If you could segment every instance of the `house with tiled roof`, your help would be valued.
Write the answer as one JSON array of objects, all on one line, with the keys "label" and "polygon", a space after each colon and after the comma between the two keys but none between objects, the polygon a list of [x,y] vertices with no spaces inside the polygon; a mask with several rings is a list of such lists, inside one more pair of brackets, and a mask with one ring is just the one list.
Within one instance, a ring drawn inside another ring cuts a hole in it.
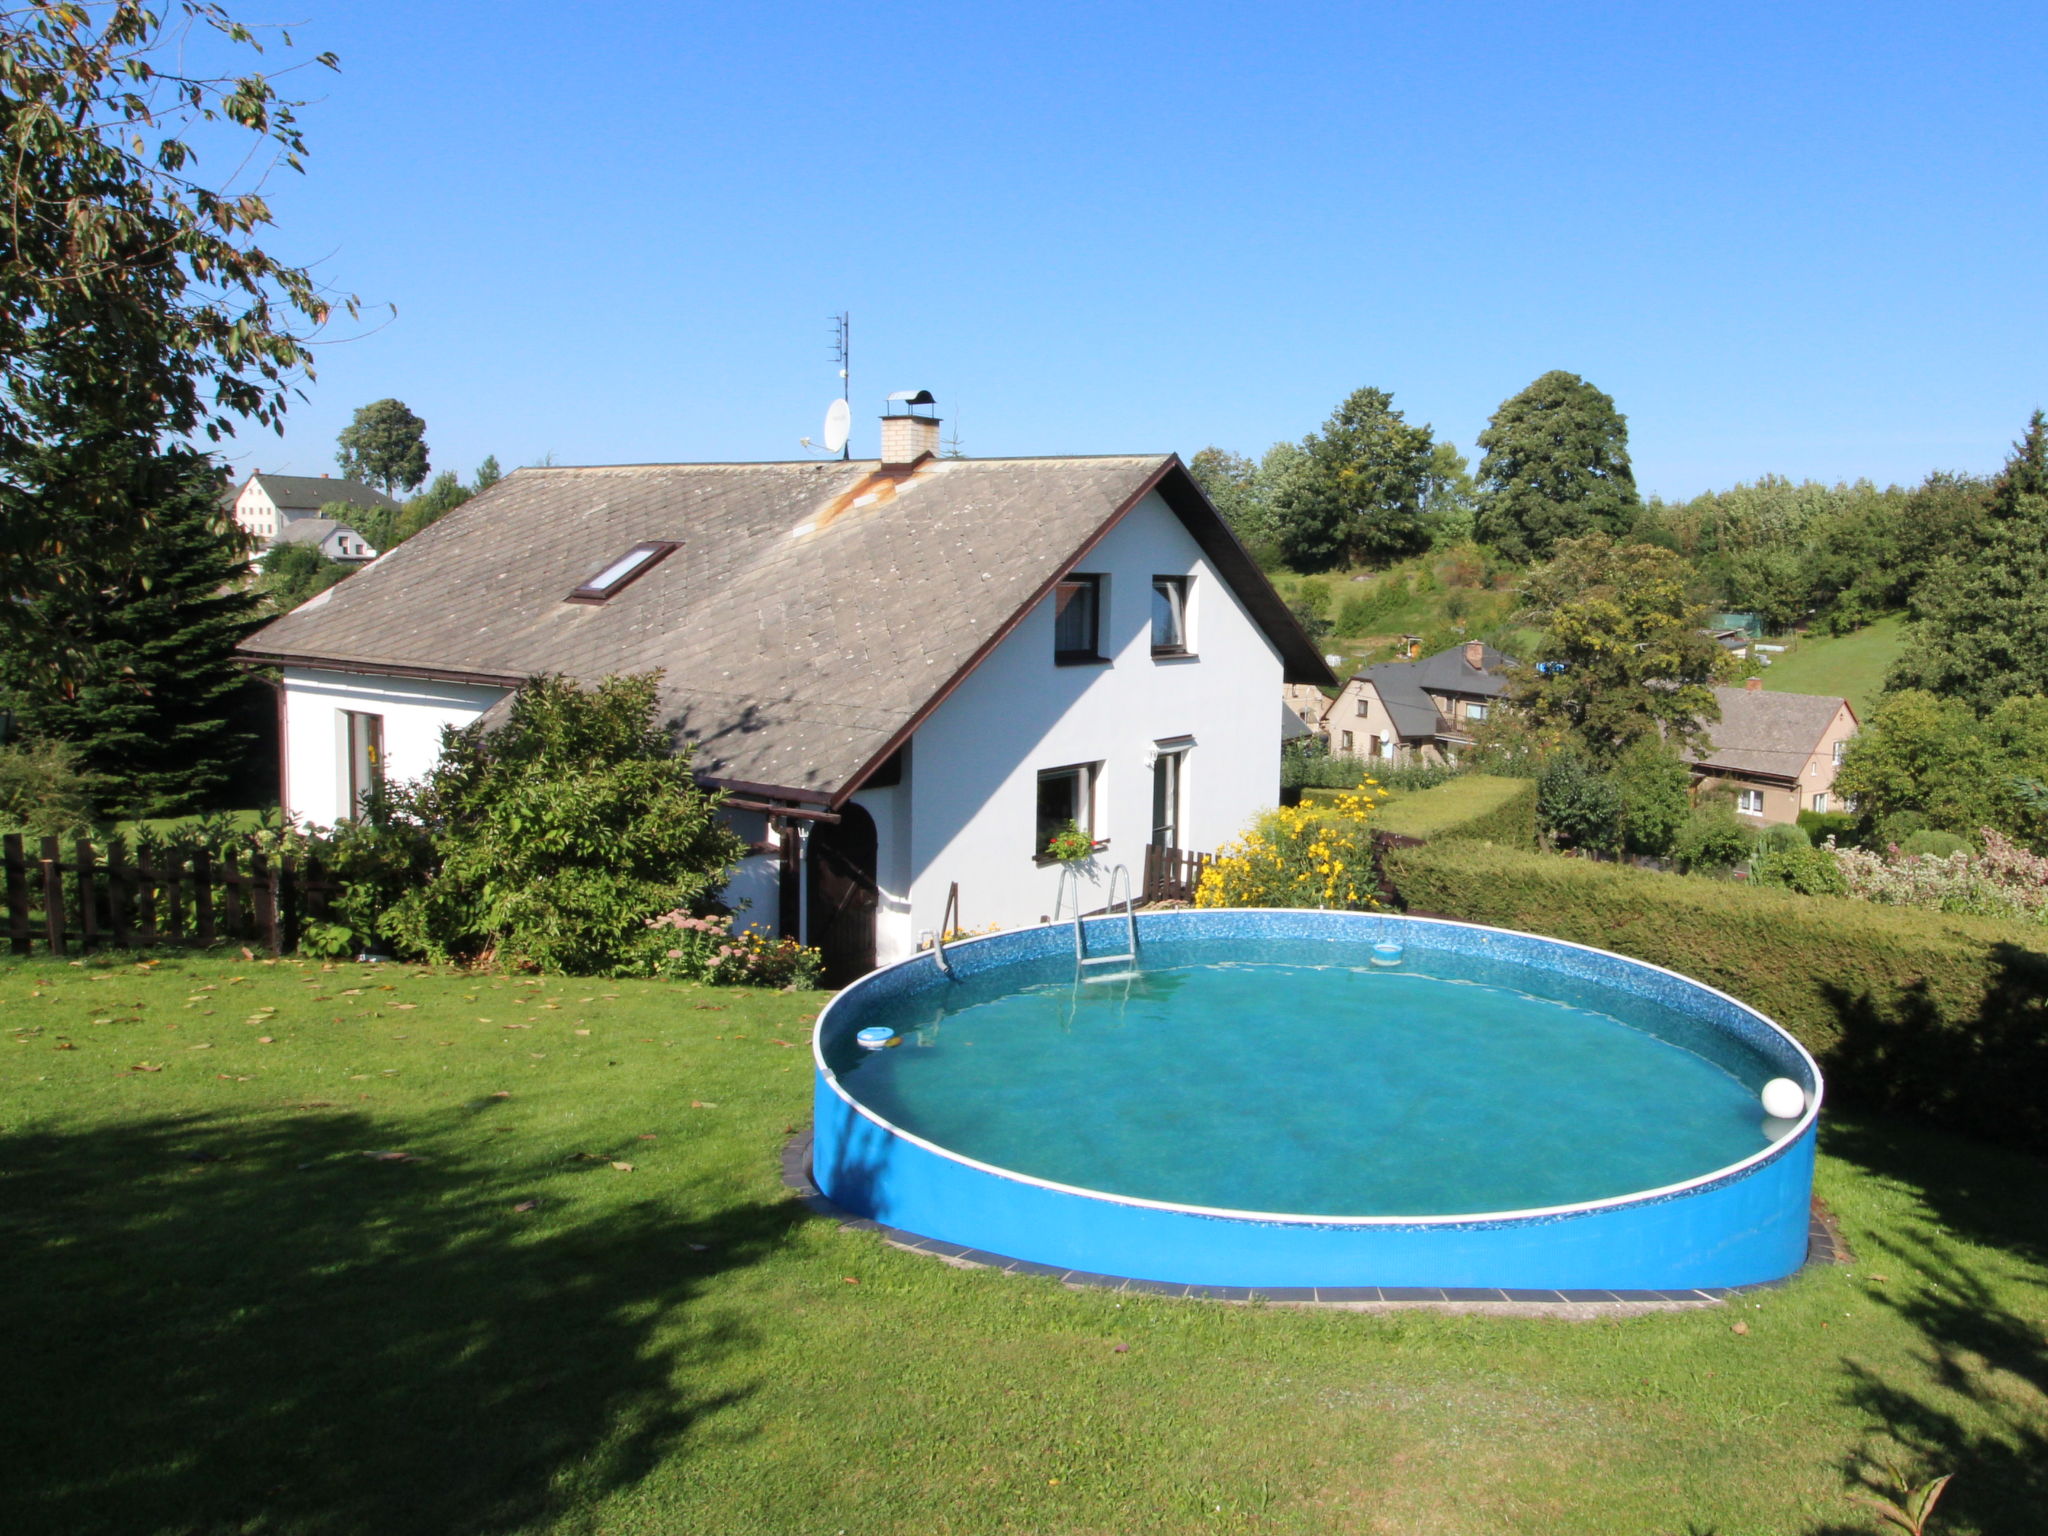
[{"label": "house with tiled roof", "polygon": [[260,550],[274,545],[293,522],[323,516],[323,509],[339,503],[367,510],[399,510],[400,504],[388,495],[360,482],[317,476],[267,474],[257,471],[230,494],[231,517]]},{"label": "house with tiled roof", "polygon": [[306,517],[288,521],[273,542],[273,546],[301,544],[315,548],[326,558],[347,564],[360,564],[376,558],[379,553],[357,529],[336,519],[323,517]]},{"label": "house with tiled roof", "polygon": [[1860,725],[1852,706],[1842,697],[1768,691],[1754,677],[1741,687],[1718,687],[1713,690],[1722,718],[1705,725],[1709,746],[1691,752],[1696,794],[1723,788],[1734,795],[1737,814],[1757,825],[1795,822],[1802,809],[1824,812],[1848,809],[1832,787],[1848,743]]},{"label": "house with tiled roof", "polygon": [[444,728],[500,719],[524,681],[545,672],[584,681],[659,669],[664,717],[753,849],[726,895],[754,925],[823,946],[833,980],[908,954],[943,922],[952,886],[965,924],[1029,925],[1053,911],[1060,869],[1044,855],[1050,834],[1076,822],[1095,844],[1082,899],[1099,906],[1114,865],[1141,871],[1148,844],[1212,850],[1277,797],[1282,683],[1334,684],[1318,651],[1175,456],[941,459],[936,419],[903,410],[884,418],[879,460],[524,468],[249,639],[243,655],[280,671],[284,727],[282,804],[316,824],[355,814],[377,778],[415,779],[435,762]]},{"label": "house with tiled roof", "polygon": [[1396,765],[1450,762],[1475,741],[1475,731],[1497,705],[1506,688],[1506,671],[1515,663],[1486,643],[1474,639],[1419,660],[1387,662],[1364,668],[1347,680],[1321,721],[1331,751]]}]

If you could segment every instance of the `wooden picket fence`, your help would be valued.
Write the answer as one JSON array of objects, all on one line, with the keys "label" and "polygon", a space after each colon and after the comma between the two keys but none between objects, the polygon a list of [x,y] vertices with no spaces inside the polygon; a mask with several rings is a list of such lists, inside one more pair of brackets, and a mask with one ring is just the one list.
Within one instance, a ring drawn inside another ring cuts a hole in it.
[{"label": "wooden picket fence", "polygon": [[207,850],[182,848],[132,856],[118,839],[102,850],[83,837],[72,842],[68,861],[62,838],[42,837],[38,856],[28,853],[22,834],[6,834],[0,845],[9,946],[14,954],[31,954],[40,946],[53,955],[106,948],[135,949],[240,943],[278,955],[294,949],[303,922],[327,917],[338,886],[316,861],[301,863],[290,854],[273,860],[260,851],[225,850],[217,857]]},{"label": "wooden picket fence", "polygon": [[1148,844],[1145,852],[1141,900],[1148,903],[1167,900],[1192,901],[1204,874],[1215,859],[1214,854]]}]

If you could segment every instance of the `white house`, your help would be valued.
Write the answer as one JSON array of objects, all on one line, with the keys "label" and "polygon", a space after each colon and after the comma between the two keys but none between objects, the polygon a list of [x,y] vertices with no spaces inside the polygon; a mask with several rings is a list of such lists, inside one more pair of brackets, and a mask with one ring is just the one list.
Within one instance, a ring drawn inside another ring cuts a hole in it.
[{"label": "white house", "polygon": [[232,518],[261,549],[279,542],[286,529],[295,522],[320,516],[323,508],[339,502],[367,510],[398,510],[400,504],[385,494],[358,482],[327,477],[268,474],[255,472],[233,493],[230,504]]},{"label": "white house", "polygon": [[378,557],[378,552],[356,528],[331,518],[309,517],[289,520],[272,545],[305,544],[314,547],[326,558],[346,563],[361,564]]},{"label": "white house", "polygon": [[1317,650],[1174,456],[941,460],[933,417],[890,415],[879,461],[525,468],[250,639],[245,655],[283,670],[284,806],[314,823],[349,815],[375,777],[415,778],[434,762],[443,728],[499,718],[526,677],[555,672],[583,680],[662,668],[664,707],[702,782],[728,790],[732,817],[754,849],[727,892],[755,925],[821,945],[834,981],[907,954],[941,923],[953,885],[966,926],[1031,924],[1052,912],[1060,868],[1042,856],[1048,836],[1073,820],[1096,841],[1085,899],[1098,907],[1114,865],[1140,875],[1148,843],[1211,851],[1275,798],[1284,711],[1273,708],[1281,682],[1333,683]]}]

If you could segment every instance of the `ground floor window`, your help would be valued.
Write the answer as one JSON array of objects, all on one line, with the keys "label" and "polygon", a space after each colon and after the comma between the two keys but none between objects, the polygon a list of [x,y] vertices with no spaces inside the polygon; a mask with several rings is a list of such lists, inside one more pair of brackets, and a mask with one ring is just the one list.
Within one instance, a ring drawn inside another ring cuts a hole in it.
[{"label": "ground floor window", "polygon": [[366,810],[372,793],[384,780],[383,717],[377,714],[353,711],[343,711],[347,780],[347,796],[342,815],[351,818],[360,817]]},{"label": "ground floor window", "polygon": [[1754,815],[1762,815],[1764,810],[1764,799],[1762,790],[1745,788],[1738,791],[1737,800],[1737,808],[1740,813]]},{"label": "ground floor window", "polygon": [[1824,792],[1813,794],[1812,801],[1812,810],[1817,813],[1826,813],[1829,809],[1829,795]]},{"label": "ground floor window", "polygon": [[1053,837],[1073,824],[1092,840],[1095,835],[1094,799],[1100,764],[1079,764],[1041,771],[1038,775],[1034,856],[1042,856]]},{"label": "ground floor window", "polygon": [[1152,823],[1150,841],[1155,846],[1177,848],[1181,846],[1182,801],[1183,797],[1187,746],[1160,744],[1153,766]]},{"label": "ground floor window", "polygon": [[1381,735],[1373,734],[1368,737],[1369,748],[1368,755],[1375,760],[1383,756],[1383,741]]}]

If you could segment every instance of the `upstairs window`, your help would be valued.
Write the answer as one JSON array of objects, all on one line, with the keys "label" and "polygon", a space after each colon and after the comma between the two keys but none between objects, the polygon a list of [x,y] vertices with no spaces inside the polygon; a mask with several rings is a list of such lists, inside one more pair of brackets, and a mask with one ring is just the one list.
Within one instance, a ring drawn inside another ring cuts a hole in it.
[{"label": "upstairs window", "polygon": [[680,546],[673,541],[649,541],[637,544],[594,573],[568,595],[567,602],[600,603],[609,599]]},{"label": "upstairs window", "polygon": [[1099,641],[1103,577],[1093,574],[1075,574],[1059,582],[1055,594],[1055,662],[1062,665],[1100,662]]},{"label": "upstairs window", "polygon": [[1834,766],[1839,767],[1844,763],[1846,743],[1842,741],[1838,741],[1832,744],[1832,762]]},{"label": "upstairs window", "polygon": [[1151,651],[1154,656],[1184,656],[1190,654],[1187,623],[1187,603],[1189,578],[1182,576],[1153,576],[1152,581],[1152,630]]}]

